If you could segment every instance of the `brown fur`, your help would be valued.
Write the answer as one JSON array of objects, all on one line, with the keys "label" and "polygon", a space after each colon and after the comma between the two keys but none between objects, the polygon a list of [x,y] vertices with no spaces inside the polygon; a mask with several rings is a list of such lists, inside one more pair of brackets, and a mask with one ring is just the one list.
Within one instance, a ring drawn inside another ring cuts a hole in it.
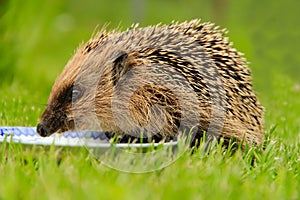
[{"label": "brown fur", "polygon": [[[226,31],[220,30],[209,23],[200,24],[198,19],[189,22],[130,29],[124,32],[113,31],[108,33],[102,31],[89,41],[86,45],[82,45],[55,81],[48,102],[47,107],[40,120],[38,132],[47,131],[43,136],[76,128],[83,129],[100,128],[104,131],[115,132],[122,134],[135,134],[152,132],[160,137],[176,136],[181,121],[184,116],[187,121],[182,124],[187,127],[197,126],[199,136],[210,127],[213,132],[227,138],[235,137],[239,141],[245,140],[250,143],[261,143],[263,139],[263,109],[252,89],[250,71],[245,60],[239,52],[234,49],[228,39],[223,37]],[[83,94],[75,101],[70,101],[73,88],[79,88]],[[176,83],[189,83],[180,89]],[[225,115],[223,121],[222,111]],[[164,80],[161,85],[159,80]]]}]

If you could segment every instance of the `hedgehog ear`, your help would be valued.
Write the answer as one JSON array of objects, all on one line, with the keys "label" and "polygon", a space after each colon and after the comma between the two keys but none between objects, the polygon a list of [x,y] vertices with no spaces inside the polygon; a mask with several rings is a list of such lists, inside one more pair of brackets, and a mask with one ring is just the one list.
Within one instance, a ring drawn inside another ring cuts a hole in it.
[{"label": "hedgehog ear", "polygon": [[114,86],[118,83],[119,79],[127,72],[131,69],[132,66],[131,65],[129,61],[129,55],[125,52],[120,52],[119,56],[114,60],[113,64],[112,73],[112,77]]}]

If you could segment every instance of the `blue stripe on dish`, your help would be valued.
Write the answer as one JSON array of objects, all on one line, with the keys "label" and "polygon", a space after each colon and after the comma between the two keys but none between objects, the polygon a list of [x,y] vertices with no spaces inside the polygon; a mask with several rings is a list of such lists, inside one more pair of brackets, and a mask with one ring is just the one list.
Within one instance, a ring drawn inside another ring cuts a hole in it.
[{"label": "blue stripe on dish", "polygon": [[[10,142],[35,145],[51,145],[53,144],[59,146],[85,146],[95,148],[97,147],[102,148],[109,148],[111,145],[109,141],[104,132],[94,131],[88,131],[68,132],[61,134],[54,134],[48,137],[43,137],[39,136],[36,132],[36,127],[0,127],[0,143],[6,140],[6,141]],[[145,143],[141,144],[137,143],[133,144],[120,143],[113,145],[119,148],[130,147],[136,147],[140,148],[160,145],[160,143]],[[177,144],[177,141],[164,143],[164,146],[173,146]]]},{"label": "blue stripe on dish", "polygon": [[[33,127],[0,127],[0,136],[5,136],[5,135],[9,136],[11,135],[18,136],[22,136],[41,137],[36,133],[36,129]],[[79,131],[77,132],[66,132],[62,134],[61,133],[62,137],[69,138],[83,138],[100,139],[102,140],[107,138],[104,132],[94,131]]]}]

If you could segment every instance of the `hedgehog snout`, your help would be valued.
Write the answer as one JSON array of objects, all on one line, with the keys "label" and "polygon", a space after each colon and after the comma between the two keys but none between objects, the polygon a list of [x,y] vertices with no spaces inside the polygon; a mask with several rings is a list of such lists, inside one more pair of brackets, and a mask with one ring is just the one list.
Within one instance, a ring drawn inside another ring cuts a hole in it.
[{"label": "hedgehog snout", "polygon": [[49,136],[50,134],[49,135],[49,130],[43,123],[39,123],[37,126],[37,130],[36,128],[38,134],[43,137]]}]

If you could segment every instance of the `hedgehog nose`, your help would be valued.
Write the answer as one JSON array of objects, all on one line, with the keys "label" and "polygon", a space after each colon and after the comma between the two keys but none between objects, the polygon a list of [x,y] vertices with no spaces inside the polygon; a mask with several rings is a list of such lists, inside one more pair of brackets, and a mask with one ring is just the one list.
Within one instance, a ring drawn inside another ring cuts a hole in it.
[{"label": "hedgehog nose", "polygon": [[40,136],[44,137],[48,136],[49,131],[48,130],[44,124],[40,123],[37,125],[37,134],[38,132]]}]

